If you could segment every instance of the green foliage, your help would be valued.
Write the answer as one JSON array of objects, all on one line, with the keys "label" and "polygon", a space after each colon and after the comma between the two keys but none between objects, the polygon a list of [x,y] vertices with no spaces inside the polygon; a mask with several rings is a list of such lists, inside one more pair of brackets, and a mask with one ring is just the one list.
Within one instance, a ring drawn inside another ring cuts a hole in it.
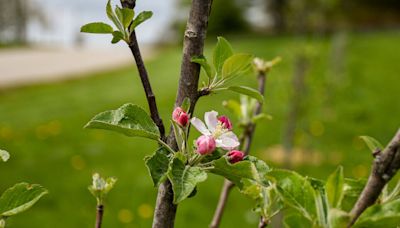
[{"label": "green foliage", "polygon": [[339,208],[340,205],[343,198],[344,184],[344,182],[343,167],[339,166],[334,173],[333,173],[329,176],[325,187],[327,192],[328,200],[330,207],[335,208]]},{"label": "green foliage", "polygon": [[203,56],[199,56],[195,57],[192,57],[191,62],[199,64],[204,70],[206,73],[208,77],[208,78],[212,78],[212,71],[211,67],[208,63],[206,58]]},{"label": "green foliage", "polygon": [[82,26],[80,31],[82,32],[89,33],[105,34],[109,34],[113,33],[113,28],[109,25],[105,23],[101,22],[95,22],[87,24],[83,26]]},{"label": "green foliage", "polygon": [[184,164],[181,159],[177,158],[173,159],[172,163],[168,172],[168,177],[171,182],[173,188],[174,194],[174,203],[177,204],[188,197],[193,192],[196,187],[198,183],[205,181],[207,178],[207,173],[199,167],[194,167]]},{"label": "green foliage", "polygon": [[115,31],[112,33],[113,37],[113,38],[111,42],[113,44],[118,43],[119,41],[124,39],[124,34],[119,31]]},{"label": "green foliage", "polygon": [[122,40],[123,40],[129,44],[130,42],[130,35],[138,25],[142,23],[148,19],[152,16],[152,11],[147,11],[141,12],[135,19],[134,17],[135,13],[133,9],[127,8],[123,8],[116,6],[114,11],[111,5],[111,0],[108,0],[106,7],[106,12],[107,16],[113,23],[117,28],[115,31],[111,26],[105,23],[101,22],[90,23],[85,25],[81,27],[81,32],[92,33],[112,34],[113,37],[111,43],[115,44]]},{"label": "green foliage", "polygon": [[234,54],[225,60],[223,64],[221,73],[222,77],[223,78],[228,79],[234,78],[238,76],[247,74],[250,70],[251,68],[251,64],[253,56],[248,54]]},{"label": "green foliage", "polygon": [[329,211],[329,223],[331,228],[340,228],[347,227],[350,221],[350,215],[346,212],[335,208],[331,208]]},{"label": "green foliage", "polygon": [[286,204],[295,209],[304,217],[311,221],[315,221],[317,217],[317,214],[315,198],[315,193],[314,189],[308,180],[297,173],[293,171],[283,170],[274,170],[268,173],[268,175],[272,180],[272,182],[276,184],[278,193],[279,193],[283,201]]},{"label": "green foliage", "polygon": [[345,211],[350,211],[353,207],[362,191],[366,183],[366,180],[360,179],[355,179],[346,178],[344,179],[343,194],[343,198],[341,203],[340,208],[341,209]]},{"label": "green foliage", "polygon": [[366,144],[371,151],[372,152],[376,152],[378,150],[382,150],[384,148],[380,142],[372,137],[368,136],[360,136],[360,137]]},{"label": "green foliage", "polygon": [[233,51],[232,47],[228,41],[225,38],[221,37],[217,37],[217,43],[215,49],[214,47],[213,56],[213,63],[215,68],[218,75],[221,75],[222,71],[222,66],[223,68],[224,63],[227,59],[233,55]]},{"label": "green foliage", "polygon": [[161,183],[166,179],[169,165],[170,161],[168,156],[168,152],[165,148],[161,147],[154,154],[150,156],[145,157],[145,163],[152,179],[153,183],[155,187],[158,187],[160,183]]},{"label": "green foliage", "polygon": [[127,29],[131,23],[134,17],[134,10],[129,8],[121,8],[117,6],[116,5],[115,12],[116,14],[120,23],[123,25],[124,29]]},{"label": "green foliage", "polygon": [[101,113],[97,115],[88,122],[85,128],[96,129],[101,129],[113,131],[132,137],[143,137],[155,140],[159,139],[160,135],[159,131],[156,125],[148,114],[143,109],[136,105],[130,104],[126,104],[116,110],[106,111]]},{"label": "green foliage", "polygon": [[251,160],[246,160],[233,164],[228,161],[227,157],[224,156],[212,162],[213,168],[209,171],[215,174],[222,176],[233,182],[237,186],[241,189],[244,185],[243,184],[243,179],[247,179],[255,181],[262,185],[268,186],[268,183],[265,182],[264,177],[269,170],[268,166],[262,161],[254,157],[251,158]]},{"label": "green foliage", "polygon": [[369,208],[363,213],[361,215],[353,227],[356,228],[382,227],[397,227],[400,223],[400,198],[383,204],[378,204],[374,205]]},{"label": "green foliage", "polygon": [[131,31],[139,25],[152,17],[153,13],[150,11],[144,11],[140,13],[139,14],[132,22],[132,24],[130,30]]},{"label": "green foliage", "polygon": [[185,112],[189,112],[191,103],[190,99],[187,97],[186,96],[181,105],[181,107]]},{"label": "green foliage", "polygon": [[19,183],[8,189],[4,192],[0,198],[0,213],[1,217],[9,217],[20,213],[25,211],[34,205],[40,198],[48,193],[46,189],[39,185],[35,184]]},{"label": "green foliage", "polygon": [[0,149],[0,160],[4,162],[8,161],[8,160],[10,157],[9,153],[7,151],[3,150]]},{"label": "green foliage", "polygon": [[249,87],[243,86],[231,86],[226,89],[233,91],[234,92],[235,92],[246,95],[250,97],[255,98],[258,102],[263,103],[264,99],[264,96],[259,92],[255,89]]},{"label": "green foliage", "polygon": [[290,214],[284,218],[283,223],[285,228],[294,228],[292,227],[301,228],[307,228],[314,227],[312,223],[310,221],[298,214]]}]

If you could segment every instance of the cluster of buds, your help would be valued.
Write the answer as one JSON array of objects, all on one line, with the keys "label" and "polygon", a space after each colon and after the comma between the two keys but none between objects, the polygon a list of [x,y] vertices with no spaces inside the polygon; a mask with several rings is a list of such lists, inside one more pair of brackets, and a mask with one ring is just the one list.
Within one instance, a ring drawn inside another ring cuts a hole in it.
[{"label": "cluster of buds", "polygon": [[[205,123],[199,119],[195,117],[190,120],[191,124],[202,134],[195,142],[196,152],[201,155],[208,155],[213,153],[217,148],[221,148],[228,151],[227,156],[231,163],[235,163],[243,160],[244,156],[245,156],[243,152],[235,150],[240,144],[238,139],[232,131],[233,126],[231,120],[226,116],[218,116],[218,113],[214,111],[209,111],[211,112],[206,112],[204,117]],[[172,116],[172,120],[176,123],[181,127],[187,127],[189,123],[189,115],[182,107],[178,107],[173,110]]]},{"label": "cluster of buds", "polygon": [[279,57],[277,57],[270,61],[266,61],[260,58],[254,58],[253,60],[253,64],[257,72],[265,74],[266,73],[275,65],[281,61],[281,58]]},{"label": "cluster of buds", "polygon": [[106,179],[102,178],[98,173],[94,173],[92,177],[92,186],[91,184],[88,188],[89,190],[92,194],[97,199],[98,205],[101,205],[103,201],[104,198],[114,186],[117,180],[116,178],[112,177],[110,177]]}]

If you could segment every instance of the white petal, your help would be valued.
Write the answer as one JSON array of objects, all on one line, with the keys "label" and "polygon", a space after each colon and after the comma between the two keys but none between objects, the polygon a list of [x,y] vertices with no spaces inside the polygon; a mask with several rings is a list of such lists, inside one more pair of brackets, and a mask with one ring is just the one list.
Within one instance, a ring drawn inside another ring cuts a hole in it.
[{"label": "white petal", "polygon": [[218,112],[214,111],[209,111],[211,112],[206,112],[204,118],[206,124],[208,128],[211,132],[214,132],[216,127],[218,123],[217,115],[218,117]]},{"label": "white petal", "polygon": [[195,117],[194,116],[191,120],[191,124],[201,133],[204,135],[211,135],[211,133],[207,128],[203,122],[199,119]]},{"label": "white petal", "polygon": [[226,150],[230,150],[234,149],[240,145],[239,141],[235,134],[232,132],[227,132],[219,137],[216,141],[217,143],[217,147],[220,147]]}]

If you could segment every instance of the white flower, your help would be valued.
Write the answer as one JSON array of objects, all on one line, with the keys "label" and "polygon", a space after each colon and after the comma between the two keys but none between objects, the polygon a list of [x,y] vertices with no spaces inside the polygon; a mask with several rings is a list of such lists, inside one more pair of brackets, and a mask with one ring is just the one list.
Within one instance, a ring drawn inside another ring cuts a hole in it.
[{"label": "white flower", "polygon": [[211,112],[206,112],[204,116],[205,124],[199,119],[194,116],[191,120],[191,124],[202,134],[207,136],[211,136],[215,139],[216,143],[216,147],[222,148],[226,150],[230,150],[234,149],[240,145],[239,141],[236,135],[231,131],[223,126],[223,125],[218,119],[218,113],[215,111],[209,111]]}]

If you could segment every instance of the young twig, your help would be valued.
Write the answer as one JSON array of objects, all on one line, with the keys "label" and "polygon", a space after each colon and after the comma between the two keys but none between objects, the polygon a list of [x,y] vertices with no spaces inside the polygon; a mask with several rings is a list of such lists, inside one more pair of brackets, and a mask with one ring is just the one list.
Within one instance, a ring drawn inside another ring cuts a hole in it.
[{"label": "young twig", "polygon": [[[193,113],[195,105],[198,99],[198,85],[200,69],[199,65],[191,62],[191,57],[203,54],[204,41],[206,36],[206,32],[207,28],[209,15],[211,10],[212,0],[192,0],[190,14],[188,19],[184,36],[183,51],[183,57],[181,67],[181,71],[177,95],[175,103],[175,107],[180,106],[185,98],[189,98],[191,102],[189,113]],[[177,208],[177,205],[173,204],[173,192],[171,183],[168,180],[160,185],[157,198],[152,227],[155,228],[170,228],[174,227],[175,216]],[[166,142],[174,149],[177,149],[176,141],[173,132],[171,130]]]},{"label": "young twig", "polygon": [[151,117],[156,124],[160,132],[161,138],[164,142],[165,138],[165,126],[164,128],[163,122],[159,114],[158,110],[155,96],[152,90],[147,71],[144,64],[139,47],[135,31],[132,31],[132,32],[130,36],[130,40],[129,47],[135,59],[140,78],[145,92],[150,112],[151,116]]},{"label": "young twig", "polygon": [[102,205],[98,205],[96,209],[96,223],[95,228],[101,228],[102,224],[103,215],[104,211],[104,205],[100,204]]},{"label": "young twig", "polygon": [[358,218],[367,208],[375,203],[382,191],[384,187],[398,171],[400,167],[400,127],[394,137],[384,150],[380,153],[376,154],[375,158],[373,162],[372,169],[366,185],[363,190],[359,198],[350,213],[352,219],[348,227],[350,227],[356,222]]},{"label": "young twig", "polygon": [[[212,228],[218,228],[220,224],[227,200],[230,192],[234,185],[231,181],[225,180],[224,184],[221,190],[220,196],[213,218],[209,227]],[[250,152],[250,148],[255,130],[256,125],[250,122],[245,128],[243,135],[243,144],[241,144],[242,150],[247,156]],[[260,72],[258,76],[258,91],[262,94],[264,94],[265,88],[265,83],[268,75],[264,72]],[[254,112],[255,116],[256,115],[260,114],[262,110],[262,103],[257,102]]]}]

